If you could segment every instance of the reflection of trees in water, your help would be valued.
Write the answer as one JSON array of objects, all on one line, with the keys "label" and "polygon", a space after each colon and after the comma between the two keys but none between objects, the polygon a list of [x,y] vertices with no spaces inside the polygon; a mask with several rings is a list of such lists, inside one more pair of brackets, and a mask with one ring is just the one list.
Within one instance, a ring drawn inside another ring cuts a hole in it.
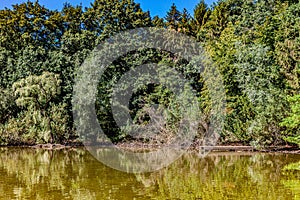
[{"label": "reflection of trees in water", "polygon": [[291,166],[299,161],[299,156],[295,155],[256,154],[214,153],[201,159],[195,154],[187,154],[168,167],[154,173],[138,174],[134,175],[117,171],[104,166],[96,160],[85,149],[55,150],[51,151],[38,149],[6,148],[0,148],[0,199],[23,199],[27,197],[31,199],[115,199],[148,199],[152,197],[156,199],[241,199],[299,199],[300,171],[291,170],[283,171],[284,166]]},{"label": "reflection of trees in water", "polygon": [[[44,199],[46,195],[53,198],[64,198],[64,195],[78,196],[83,195],[88,197],[93,195],[86,191],[76,189],[77,177],[79,177],[86,173],[84,168],[79,165],[73,165],[73,162],[80,163],[84,162],[83,156],[85,152],[82,150],[62,151],[53,151],[30,149],[16,149],[6,148],[0,150],[0,169],[7,173],[8,180],[5,181],[5,184],[1,184],[3,191],[4,194],[11,199],[17,197],[21,198],[28,197],[39,199]],[[10,186],[15,185],[13,189]]]},{"label": "reflection of trees in water", "polygon": [[84,149],[60,150],[55,150],[51,151],[38,149],[30,149],[0,148],[0,199],[22,199],[26,198],[33,199],[101,199],[101,197],[111,197],[116,200],[127,191],[128,199],[132,199],[134,186],[130,185],[132,182],[137,184],[133,175],[116,171],[106,167],[97,161]]},{"label": "reflection of trees in water", "polygon": [[289,165],[284,166],[283,170],[283,174],[289,178],[287,180],[283,180],[281,181],[284,186],[289,189],[293,192],[294,198],[296,200],[300,200],[300,161],[297,162],[288,164]]},{"label": "reflection of trees in water", "polygon": [[147,188],[143,193],[156,193],[158,199],[247,199],[293,199],[293,192],[282,185],[281,180],[285,178],[281,172],[284,165],[294,160],[292,155],[256,154],[242,155],[231,153],[224,153],[220,154],[212,154],[200,160],[195,154],[188,154],[167,168],[158,172],[151,174],[137,175],[137,179],[141,181]]}]

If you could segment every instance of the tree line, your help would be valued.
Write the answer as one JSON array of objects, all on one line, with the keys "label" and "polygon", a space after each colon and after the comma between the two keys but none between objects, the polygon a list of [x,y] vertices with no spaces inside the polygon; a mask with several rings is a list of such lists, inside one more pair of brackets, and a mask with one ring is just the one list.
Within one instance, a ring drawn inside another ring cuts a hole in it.
[{"label": "tree line", "polygon": [[[94,48],[104,40],[121,31],[142,27],[157,27],[180,32],[196,39],[203,47],[222,76],[226,93],[225,124],[220,136],[220,143],[230,143],[235,142],[257,146],[288,144],[300,144],[300,97],[299,90],[300,60],[300,3],[295,0],[221,0],[208,7],[203,0],[198,3],[191,14],[185,9],[179,11],[174,3],[163,19],[158,16],[151,17],[150,12],[143,11],[140,5],[131,0],[95,0],[89,7],[75,6],[66,3],[61,11],[47,9],[37,1],[18,4],[0,11],[0,145],[7,145],[50,143],[66,143],[78,140],[73,122],[72,107],[72,95],[75,72]],[[168,52],[146,49],[123,57],[112,63],[106,75],[107,79],[100,80],[96,105],[99,122],[112,140],[118,142],[128,138],[125,131],[119,130],[113,120],[109,104],[111,96],[112,77],[119,77],[124,70],[149,61],[171,66],[188,77],[199,98],[199,107],[209,113],[209,100],[205,82],[197,72],[188,69],[189,63],[181,59],[177,59]],[[174,112],[167,125],[169,130],[173,130],[172,124],[177,121],[176,114],[176,103],[172,102],[172,94],[160,85],[150,85],[134,95],[130,108],[133,119],[141,124],[149,120],[143,109],[148,101],[168,105]],[[199,127],[199,133],[206,129]],[[207,124],[210,122],[205,119],[201,119]]]}]

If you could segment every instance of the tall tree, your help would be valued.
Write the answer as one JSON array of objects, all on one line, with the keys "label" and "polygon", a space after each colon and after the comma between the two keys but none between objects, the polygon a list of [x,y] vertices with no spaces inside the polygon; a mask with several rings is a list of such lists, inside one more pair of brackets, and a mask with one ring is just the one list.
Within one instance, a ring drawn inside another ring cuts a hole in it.
[{"label": "tall tree", "polygon": [[195,31],[198,32],[201,27],[207,22],[211,13],[211,11],[208,7],[207,4],[205,4],[204,0],[201,0],[201,2],[197,4],[194,10],[194,23]]},{"label": "tall tree", "polygon": [[36,47],[41,46],[47,48],[51,48],[56,47],[57,41],[57,35],[61,28],[61,19],[60,14],[56,11],[51,11],[42,6],[37,2],[33,3],[29,1],[18,5],[13,5],[13,9],[6,9],[0,11],[0,35],[1,41],[0,46],[8,50],[15,52],[25,47],[32,46]]},{"label": "tall tree", "polygon": [[162,28],[163,27],[165,26],[164,19],[159,17],[160,16],[154,16],[152,20],[152,22],[153,26]]},{"label": "tall tree", "polygon": [[149,12],[145,12],[141,9],[140,5],[131,0],[96,0],[91,4],[91,8],[87,8],[84,19],[87,30],[97,31],[97,35],[99,35],[101,40],[110,36],[118,32],[134,28],[151,26],[151,20]]},{"label": "tall tree", "polygon": [[178,25],[178,31],[185,34],[189,35],[193,35],[192,26],[191,24],[192,20],[192,19],[188,11],[184,8],[182,12],[182,15],[180,21]]},{"label": "tall tree", "polygon": [[281,71],[284,75],[287,81],[287,90],[288,94],[292,95],[294,94],[298,94],[300,89],[300,48],[299,50],[300,42],[300,3],[288,7],[288,8],[283,12],[276,16],[278,20],[279,26],[278,30],[274,34],[276,35],[274,47],[275,46],[276,59],[281,69]]},{"label": "tall tree", "polygon": [[[214,8],[209,16],[209,20],[205,23],[205,27],[204,27],[208,37],[209,38],[213,39],[220,36],[222,31],[224,30],[229,20],[228,21],[229,13],[230,13],[229,10],[227,2],[220,1]],[[204,6],[200,6],[200,8],[202,7]],[[198,19],[201,20],[201,18]],[[202,21],[203,23],[203,18]]]},{"label": "tall tree", "polygon": [[177,6],[173,3],[171,7],[167,13],[167,15],[165,17],[166,22],[166,26],[171,29],[173,29],[177,31],[178,29],[178,25],[181,20],[182,16],[181,12],[178,9],[177,11]]}]

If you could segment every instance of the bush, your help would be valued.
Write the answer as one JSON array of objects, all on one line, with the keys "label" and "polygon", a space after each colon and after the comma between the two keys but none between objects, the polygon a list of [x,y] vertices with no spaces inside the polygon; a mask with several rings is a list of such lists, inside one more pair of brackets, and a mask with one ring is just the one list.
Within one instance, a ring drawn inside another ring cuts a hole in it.
[{"label": "bush", "polygon": [[56,103],[56,99],[60,92],[60,84],[61,82],[57,75],[45,71],[41,76],[29,76],[14,83],[13,85],[13,89],[15,97],[15,103],[22,111],[15,117],[8,120],[7,123],[0,126],[0,142],[4,144],[20,144],[53,143],[61,143],[68,139],[68,127],[67,129],[68,116],[66,110],[66,104]]},{"label": "bush", "polygon": [[285,131],[282,133],[285,135],[284,139],[288,142],[296,144],[299,146],[300,146],[300,95],[296,95],[294,96],[288,97],[288,102],[290,103],[290,107],[291,111],[286,118],[284,118],[280,124],[280,126],[285,127]]}]

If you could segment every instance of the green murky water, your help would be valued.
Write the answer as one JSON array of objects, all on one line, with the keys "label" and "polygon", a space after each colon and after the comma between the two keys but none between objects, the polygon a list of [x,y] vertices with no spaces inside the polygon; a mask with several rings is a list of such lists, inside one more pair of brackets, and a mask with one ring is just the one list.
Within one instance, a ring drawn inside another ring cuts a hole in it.
[{"label": "green murky water", "polygon": [[56,150],[52,151],[23,148],[0,148],[0,199],[108,199],[190,199],[207,199],[211,200],[218,199],[274,199],[300,200],[300,155],[249,153],[212,153],[202,159],[194,153],[187,154],[168,167],[158,172],[143,174],[130,174],[114,170],[98,162],[85,149],[63,150]]}]

